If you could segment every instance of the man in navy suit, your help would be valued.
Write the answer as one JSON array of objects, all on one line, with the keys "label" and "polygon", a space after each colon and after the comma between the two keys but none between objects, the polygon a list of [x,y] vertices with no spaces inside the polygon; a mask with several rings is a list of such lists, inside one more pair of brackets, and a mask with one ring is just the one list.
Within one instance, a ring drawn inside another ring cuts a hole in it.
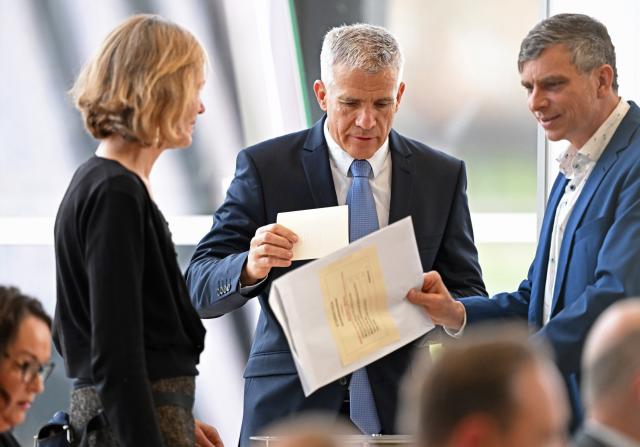
[{"label": "man in navy suit", "polygon": [[[244,411],[240,445],[248,445],[250,436],[258,434],[267,424],[286,416],[308,410],[322,410],[338,414],[350,415],[350,377],[345,377],[318,390],[305,398],[286,339],[268,304],[270,284],[276,278],[302,263],[290,261],[296,237],[289,229],[275,223],[277,213],[345,204],[352,181],[350,167],[353,160],[365,160],[372,170],[367,181],[375,203],[376,225],[382,227],[408,216],[412,217],[423,270],[440,270],[446,284],[456,296],[486,295],[477,258],[466,195],[466,174],[463,162],[398,134],[391,126],[405,89],[402,79],[402,56],[395,38],[385,29],[369,25],[351,25],[332,29],[325,37],[321,54],[321,79],[314,82],[314,93],[326,116],[309,129],[260,143],[239,152],[235,175],[224,202],[215,214],[212,228],[198,245],[187,272],[187,280],[194,305],[203,318],[216,317],[236,309],[257,296],[261,310],[245,374]],[[408,345],[367,366],[366,371],[373,402],[366,410],[377,416],[380,433],[394,434],[399,382],[411,359],[412,346]],[[306,299],[303,290],[298,299]]]},{"label": "man in navy suit", "polygon": [[528,106],[550,140],[568,140],[569,146],[558,159],[560,170],[549,196],[535,257],[526,278],[515,292],[498,294],[490,299],[472,297],[456,300],[451,297],[437,272],[425,273],[423,289],[410,291],[408,297],[412,302],[422,304],[436,323],[444,325],[449,332],[462,331],[465,325],[492,318],[525,318],[537,336],[547,339],[554,350],[557,364],[566,381],[572,403],[575,429],[582,416],[579,392],[580,362],[584,340],[593,322],[604,309],[621,298],[640,294],[640,157],[640,109],[632,102],[628,103],[618,96],[614,47],[605,27],[593,18],[578,14],[560,14],[542,21],[531,30],[522,43],[518,63],[522,83],[528,94]]}]

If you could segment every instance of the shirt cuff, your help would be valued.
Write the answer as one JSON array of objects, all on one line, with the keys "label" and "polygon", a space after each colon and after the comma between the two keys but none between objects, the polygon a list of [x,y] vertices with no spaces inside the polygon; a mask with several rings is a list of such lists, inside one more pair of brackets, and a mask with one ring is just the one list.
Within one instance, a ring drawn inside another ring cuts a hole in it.
[{"label": "shirt cuff", "polygon": [[457,339],[462,337],[467,323],[467,318],[466,307],[465,309],[464,316],[462,325],[458,331],[454,333],[448,328],[443,326],[445,333],[450,336]]},{"label": "shirt cuff", "polygon": [[[245,297],[251,297],[253,296],[252,292],[259,287],[267,280],[268,276],[267,276],[255,284],[247,286],[243,286],[240,280],[238,282],[240,295],[244,296]],[[466,320],[466,313],[465,315],[465,322]]]}]

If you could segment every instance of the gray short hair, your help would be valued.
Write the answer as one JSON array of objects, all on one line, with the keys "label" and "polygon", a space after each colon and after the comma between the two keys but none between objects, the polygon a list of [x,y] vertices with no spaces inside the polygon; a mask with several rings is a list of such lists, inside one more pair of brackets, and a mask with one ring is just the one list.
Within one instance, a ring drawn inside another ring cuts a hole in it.
[{"label": "gray short hair", "polygon": [[583,388],[586,407],[590,408],[597,402],[606,397],[616,398],[619,394],[628,392],[631,380],[636,377],[640,369],[640,328],[623,336],[615,343],[608,347],[598,356],[583,366]]},{"label": "gray short hair", "polygon": [[614,92],[618,90],[615,49],[605,26],[594,18],[581,14],[557,14],[540,22],[530,31],[522,42],[518,58],[518,69],[522,73],[524,63],[537,58],[544,49],[560,44],[566,45],[572,56],[572,62],[581,72],[586,73],[604,64],[609,64],[613,69],[613,80],[612,85]]},{"label": "gray short hair", "polygon": [[396,69],[398,85],[402,78],[404,60],[399,44],[393,35],[383,27],[366,24],[354,24],[335,27],[328,31],[324,38],[320,57],[321,65],[321,79],[327,87],[333,82],[333,67],[337,65],[343,65],[349,68],[363,70],[370,73],[375,73],[388,68]]}]

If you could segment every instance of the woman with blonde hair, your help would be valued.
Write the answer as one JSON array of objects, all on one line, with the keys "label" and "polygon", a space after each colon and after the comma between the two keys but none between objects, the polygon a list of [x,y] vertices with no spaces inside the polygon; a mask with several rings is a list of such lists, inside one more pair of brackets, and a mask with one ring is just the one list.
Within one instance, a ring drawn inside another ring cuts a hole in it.
[{"label": "woman with blonde hair", "polygon": [[89,133],[100,142],[94,155],[77,169],[61,203],[55,223],[55,245],[57,274],[57,306],[54,321],[54,343],[64,359],[68,376],[74,379],[70,408],[71,425],[80,433],[92,421],[101,420],[82,442],[94,446],[165,446],[222,445],[214,428],[196,422],[195,431],[192,411],[198,360],[203,347],[205,330],[189,299],[166,221],[154,201],[149,176],[155,161],[167,149],[189,147],[197,116],[205,111],[199,93],[204,83],[206,53],[193,35],[179,26],[155,15],[136,15],[126,20],[110,33],[99,50],[82,70],[71,92]]}]

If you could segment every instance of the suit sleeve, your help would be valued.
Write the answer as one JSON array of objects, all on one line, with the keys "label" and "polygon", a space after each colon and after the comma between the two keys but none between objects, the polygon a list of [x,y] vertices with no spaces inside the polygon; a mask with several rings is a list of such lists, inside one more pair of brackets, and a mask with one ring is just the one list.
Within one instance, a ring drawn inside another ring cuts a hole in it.
[{"label": "suit sleeve", "polygon": [[485,297],[465,297],[458,299],[465,306],[467,318],[467,324],[471,324],[488,319],[509,319],[513,318],[526,320],[528,315],[531,292],[531,279],[533,275],[533,263],[526,278],[521,282],[517,291],[509,293],[502,293],[494,295],[490,300]]},{"label": "suit sleeve", "polygon": [[202,318],[218,317],[242,306],[252,297],[257,296],[264,288],[264,282],[256,288],[251,289],[250,296],[245,296],[240,293],[239,281],[241,272],[247,258],[250,242],[257,229],[265,224],[265,215],[263,193],[256,167],[246,151],[241,151],[237,159],[235,176],[228,189],[225,201],[215,214],[212,228],[197,246],[186,273],[186,279],[192,301],[194,306]]},{"label": "suit sleeve", "polygon": [[[640,169],[636,166],[627,177],[627,184],[623,186],[617,198],[617,205],[613,222],[606,232],[602,245],[597,255],[594,279],[579,296],[552,317],[548,324],[543,327],[537,335],[546,339],[554,351],[559,369],[566,374],[579,372],[583,345],[589,330],[600,314],[609,306],[618,300],[628,297],[640,296],[640,276],[637,271],[640,257]],[[586,262],[575,250],[569,262],[575,263]],[[584,239],[590,237],[589,233],[583,235]],[[601,235],[602,229],[594,228]],[[591,237],[597,238],[595,232]]]},{"label": "suit sleeve", "polygon": [[122,445],[164,445],[159,428],[149,382],[145,357],[142,285],[144,265],[144,195],[134,193],[142,187],[132,179],[120,177],[99,194],[93,207],[88,213],[84,235],[85,239],[85,258],[89,283],[91,330],[91,364],[93,379],[111,426]]},{"label": "suit sleeve", "polygon": [[466,193],[466,187],[467,183],[464,163],[460,162],[456,186],[442,243],[437,255],[433,268],[439,272],[452,295],[457,297],[477,295],[486,296],[487,294],[483,280],[476,247],[474,243],[472,226]]}]

